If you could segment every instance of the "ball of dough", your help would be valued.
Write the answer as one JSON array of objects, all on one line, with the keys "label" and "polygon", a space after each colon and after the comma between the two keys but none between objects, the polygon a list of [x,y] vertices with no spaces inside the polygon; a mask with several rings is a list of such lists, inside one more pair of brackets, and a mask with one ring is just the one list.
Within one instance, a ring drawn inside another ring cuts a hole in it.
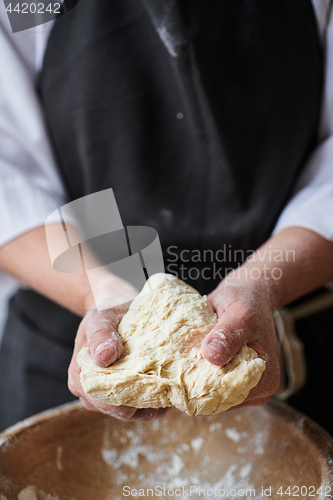
[{"label": "ball of dough", "polygon": [[119,325],[118,331],[122,338],[124,347],[122,357],[108,368],[100,368],[94,362],[87,347],[78,352],[77,361],[81,368],[80,380],[84,391],[94,398],[111,405],[123,405],[139,408],[156,408],[173,406],[190,415],[214,415],[241,403],[247,396],[250,390],[258,383],[265,368],[265,361],[259,357],[254,350],[246,346],[224,367],[213,365],[203,358],[200,351],[202,341],[218,321],[211,304],[194,289],[172,275],[159,273],[151,277],[146,283],[140,294],[135,298]]}]

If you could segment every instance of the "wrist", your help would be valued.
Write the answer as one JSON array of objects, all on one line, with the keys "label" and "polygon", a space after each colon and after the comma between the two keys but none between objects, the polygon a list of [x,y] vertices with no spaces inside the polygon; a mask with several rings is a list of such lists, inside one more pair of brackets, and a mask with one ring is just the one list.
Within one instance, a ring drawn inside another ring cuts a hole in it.
[{"label": "wrist", "polygon": [[331,280],[333,276],[333,244],[310,230],[296,227],[285,229],[273,236],[258,249],[245,261],[243,265],[228,274],[224,281],[227,284],[247,286],[261,294],[266,295],[265,299],[272,312],[321,286]]},{"label": "wrist", "polygon": [[132,301],[138,293],[138,290],[128,282],[114,275],[108,273],[104,273],[100,275],[94,274],[88,276],[90,284],[90,289],[84,298],[84,308],[86,312],[95,306],[99,310],[107,309],[115,307]]}]

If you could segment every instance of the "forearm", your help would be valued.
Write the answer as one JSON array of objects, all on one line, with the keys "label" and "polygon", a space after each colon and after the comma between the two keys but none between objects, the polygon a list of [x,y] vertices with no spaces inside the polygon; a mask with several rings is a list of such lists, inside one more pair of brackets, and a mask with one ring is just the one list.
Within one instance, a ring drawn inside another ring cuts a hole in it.
[{"label": "forearm", "polygon": [[135,289],[124,281],[101,268],[99,274],[98,282],[94,281],[94,294],[92,291],[91,284],[86,273],[73,274],[60,272],[53,269],[49,254],[44,225],[25,233],[0,248],[0,267],[24,283],[31,288],[64,307],[83,317],[91,307],[96,306],[96,299],[102,307],[111,307],[118,294],[124,297],[123,301],[132,300],[136,293]]},{"label": "forearm", "polygon": [[312,291],[333,279],[333,244],[316,233],[307,229],[296,227],[292,227],[283,230],[273,236],[263,245],[240,267],[228,275],[223,285],[231,285],[235,283],[247,284],[255,288],[261,288],[266,293],[273,311]]},{"label": "forearm", "polygon": [[93,305],[89,282],[86,274],[71,274],[61,273],[53,269],[50,259],[46,239],[45,228],[42,226],[21,235],[0,248],[0,267],[24,283],[31,288],[54,301],[79,315],[83,316],[88,307]]}]

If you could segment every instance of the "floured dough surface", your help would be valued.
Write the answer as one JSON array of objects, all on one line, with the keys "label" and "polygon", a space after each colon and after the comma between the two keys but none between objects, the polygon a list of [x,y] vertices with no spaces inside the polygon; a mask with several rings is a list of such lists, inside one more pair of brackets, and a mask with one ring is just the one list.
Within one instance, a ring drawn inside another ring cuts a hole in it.
[{"label": "floured dough surface", "polygon": [[132,303],[130,309],[120,322],[118,330],[123,340],[124,349],[121,358],[108,368],[100,368],[94,362],[87,347],[78,352],[77,361],[81,368],[80,378],[84,391],[91,396],[108,404],[118,406],[122,405],[140,408],[156,408],[173,406],[191,415],[211,415],[219,413],[241,403],[247,396],[250,390],[258,383],[265,368],[265,361],[260,358],[254,350],[246,346],[224,368],[211,364],[202,357],[200,351],[202,341],[218,321],[211,304],[194,289],[172,275],[156,274],[149,279],[140,293]]}]

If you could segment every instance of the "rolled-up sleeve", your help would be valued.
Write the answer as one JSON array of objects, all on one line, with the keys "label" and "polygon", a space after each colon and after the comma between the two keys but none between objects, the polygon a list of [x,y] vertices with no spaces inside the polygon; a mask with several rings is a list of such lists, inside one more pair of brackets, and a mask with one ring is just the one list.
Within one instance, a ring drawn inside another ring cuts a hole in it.
[{"label": "rolled-up sleeve", "polygon": [[325,56],[325,75],[322,105],[322,111],[318,145],[308,160],[300,176],[290,199],[281,214],[274,229],[274,234],[284,228],[296,226],[307,228],[319,234],[327,240],[333,241],[333,16],[331,10],[327,27],[324,34]]},{"label": "rolled-up sleeve", "polygon": [[333,135],[319,146],[315,150],[297,184],[297,187],[292,197],[282,212],[275,227],[274,232],[275,233],[285,228],[295,226],[307,228],[319,234],[326,239],[333,241]]},{"label": "rolled-up sleeve", "polygon": [[[21,234],[34,228],[43,225],[47,216],[66,202],[66,195],[59,176],[48,136],[42,109],[38,97],[36,89],[36,72],[32,71],[28,60],[23,58],[14,37],[20,34],[12,34],[4,22],[3,16],[0,26],[0,206],[0,246]],[[38,49],[33,39],[31,45],[33,51]],[[31,53],[32,59],[36,55]]]}]

